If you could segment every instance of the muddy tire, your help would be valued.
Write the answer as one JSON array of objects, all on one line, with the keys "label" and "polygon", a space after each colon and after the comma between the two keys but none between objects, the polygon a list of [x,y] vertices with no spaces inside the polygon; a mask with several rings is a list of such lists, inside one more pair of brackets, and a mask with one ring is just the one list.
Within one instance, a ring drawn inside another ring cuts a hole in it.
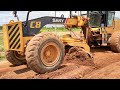
[{"label": "muddy tire", "polygon": [[15,66],[17,66],[21,65],[26,64],[26,62],[25,55],[21,56],[23,55],[18,54],[18,52],[16,51],[12,51],[10,50],[6,52],[6,58],[9,62]]},{"label": "muddy tire", "polygon": [[120,31],[117,31],[113,33],[110,39],[110,44],[111,50],[115,52],[120,53]]},{"label": "muddy tire", "polygon": [[41,73],[50,72],[55,70],[58,69],[58,68],[63,61],[65,53],[64,46],[63,44],[55,34],[51,33],[41,33],[37,35],[32,38],[28,44],[26,50],[26,57],[27,63],[30,68],[37,73]]}]

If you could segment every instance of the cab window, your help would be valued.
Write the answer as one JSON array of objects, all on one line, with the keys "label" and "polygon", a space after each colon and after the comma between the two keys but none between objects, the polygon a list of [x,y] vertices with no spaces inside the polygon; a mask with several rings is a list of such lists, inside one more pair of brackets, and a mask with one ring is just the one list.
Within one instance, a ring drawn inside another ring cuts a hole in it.
[{"label": "cab window", "polygon": [[109,10],[108,15],[107,26],[112,26],[113,24],[113,22],[115,14],[114,12],[110,12]]}]

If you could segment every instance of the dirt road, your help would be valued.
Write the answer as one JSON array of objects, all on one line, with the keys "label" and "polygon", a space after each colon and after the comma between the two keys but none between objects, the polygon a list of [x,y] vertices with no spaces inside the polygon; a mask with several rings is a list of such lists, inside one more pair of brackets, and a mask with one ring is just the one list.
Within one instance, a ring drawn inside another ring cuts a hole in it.
[{"label": "dirt road", "polygon": [[65,61],[63,63],[59,69],[55,71],[48,73],[43,74],[39,74],[39,75],[34,72],[28,68],[27,67],[26,65],[19,66],[15,67],[10,64],[10,63],[6,61],[0,62],[0,79],[94,79],[111,78],[115,78],[119,79],[120,77],[120,53],[115,53],[111,52],[109,47],[100,47],[96,48],[91,48],[91,51],[94,57],[94,64],[96,65],[80,65],[77,60]]}]

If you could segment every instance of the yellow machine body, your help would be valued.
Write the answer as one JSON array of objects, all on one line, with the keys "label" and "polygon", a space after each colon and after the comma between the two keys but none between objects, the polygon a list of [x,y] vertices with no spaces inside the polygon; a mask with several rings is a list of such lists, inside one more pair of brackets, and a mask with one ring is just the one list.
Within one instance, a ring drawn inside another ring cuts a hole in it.
[{"label": "yellow machine body", "polygon": [[90,48],[88,44],[87,45],[86,40],[81,40],[74,38],[67,34],[65,36],[64,34],[62,38],[61,36],[61,40],[65,45],[74,46],[78,46],[84,49],[85,49],[85,50],[90,52]]},{"label": "yellow machine body", "polygon": [[[8,23],[10,24],[4,24],[2,30],[3,28],[3,34],[4,38],[3,36],[4,44],[4,49],[7,50],[12,50],[16,51],[25,52],[25,48],[27,44],[32,38],[34,36],[28,36],[30,37],[26,36],[28,37],[23,37],[22,24],[22,22],[21,21],[15,22],[12,20]],[[75,46],[79,46],[83,48],[88,51],[90,51],[90,49],[85,40],[83,41],[78,40],[71,37],[65,36],[64,35],[62,39],[61,37],[62,42],[66,45]],[[83,26],[86,22],[87,18],[86,20],[85,18],[81,16],[76,16],[78,17],[67,18],[66,22],[65,23],[66,26],[68,27],[72,27],[74,26],[79,27]]]},{"label": "yellow machine body", "polygon": [[71,27],[74,26],[79,27],[84,26],[86,22],[86,21],[89,19],[84,17],[84,16],[75,16],[71,18],[69,18],[67,19],[65,24],[67,27]]}]

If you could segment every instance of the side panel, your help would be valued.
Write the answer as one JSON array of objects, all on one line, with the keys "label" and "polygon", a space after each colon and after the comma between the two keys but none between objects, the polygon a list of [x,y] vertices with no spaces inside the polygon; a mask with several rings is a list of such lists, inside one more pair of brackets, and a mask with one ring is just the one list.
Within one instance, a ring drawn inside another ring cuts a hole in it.
[{"label": "side panel", "polygon": [[9,44],[8,40],[9,42],[8,37],[8,26],[7,25],[3,25],[2,29],[3,31],[3,39],[4,45],[4,49],[9,50]]},{"label": "side panel", "polygon": [[120,20],[115,20],[115,22],[113,22],[113,25],[108,27],[106,27],[107,33],[111,33],[111,34],[116,31],[120,31]]},{"label": "side panel", "polygon": [[34,19],[28,21],[27,26],[25,26],[23,25],[27,22],[22,22],[23,26],[23,37],[32,36],[33,36],[39,33],[40,31],[45,25],[50,24],[60,24],[58,25],[62,24],[63,26],[66,20],[66,18],[58,17],[51,17],[45,16],[47,17],[42,17]]},{"label": "side panel", "polygon": [[14,23],[8,24],[4,24],[3,27],[3,35],[4,39],[3,37],[4,41],[4,48],[7,50],[13,50],[20,51],[24,51],[24,50],[23,46],[24,48],[23,43],[23,38],[22,27],[22,23],[20,22],[16,22]]}]

